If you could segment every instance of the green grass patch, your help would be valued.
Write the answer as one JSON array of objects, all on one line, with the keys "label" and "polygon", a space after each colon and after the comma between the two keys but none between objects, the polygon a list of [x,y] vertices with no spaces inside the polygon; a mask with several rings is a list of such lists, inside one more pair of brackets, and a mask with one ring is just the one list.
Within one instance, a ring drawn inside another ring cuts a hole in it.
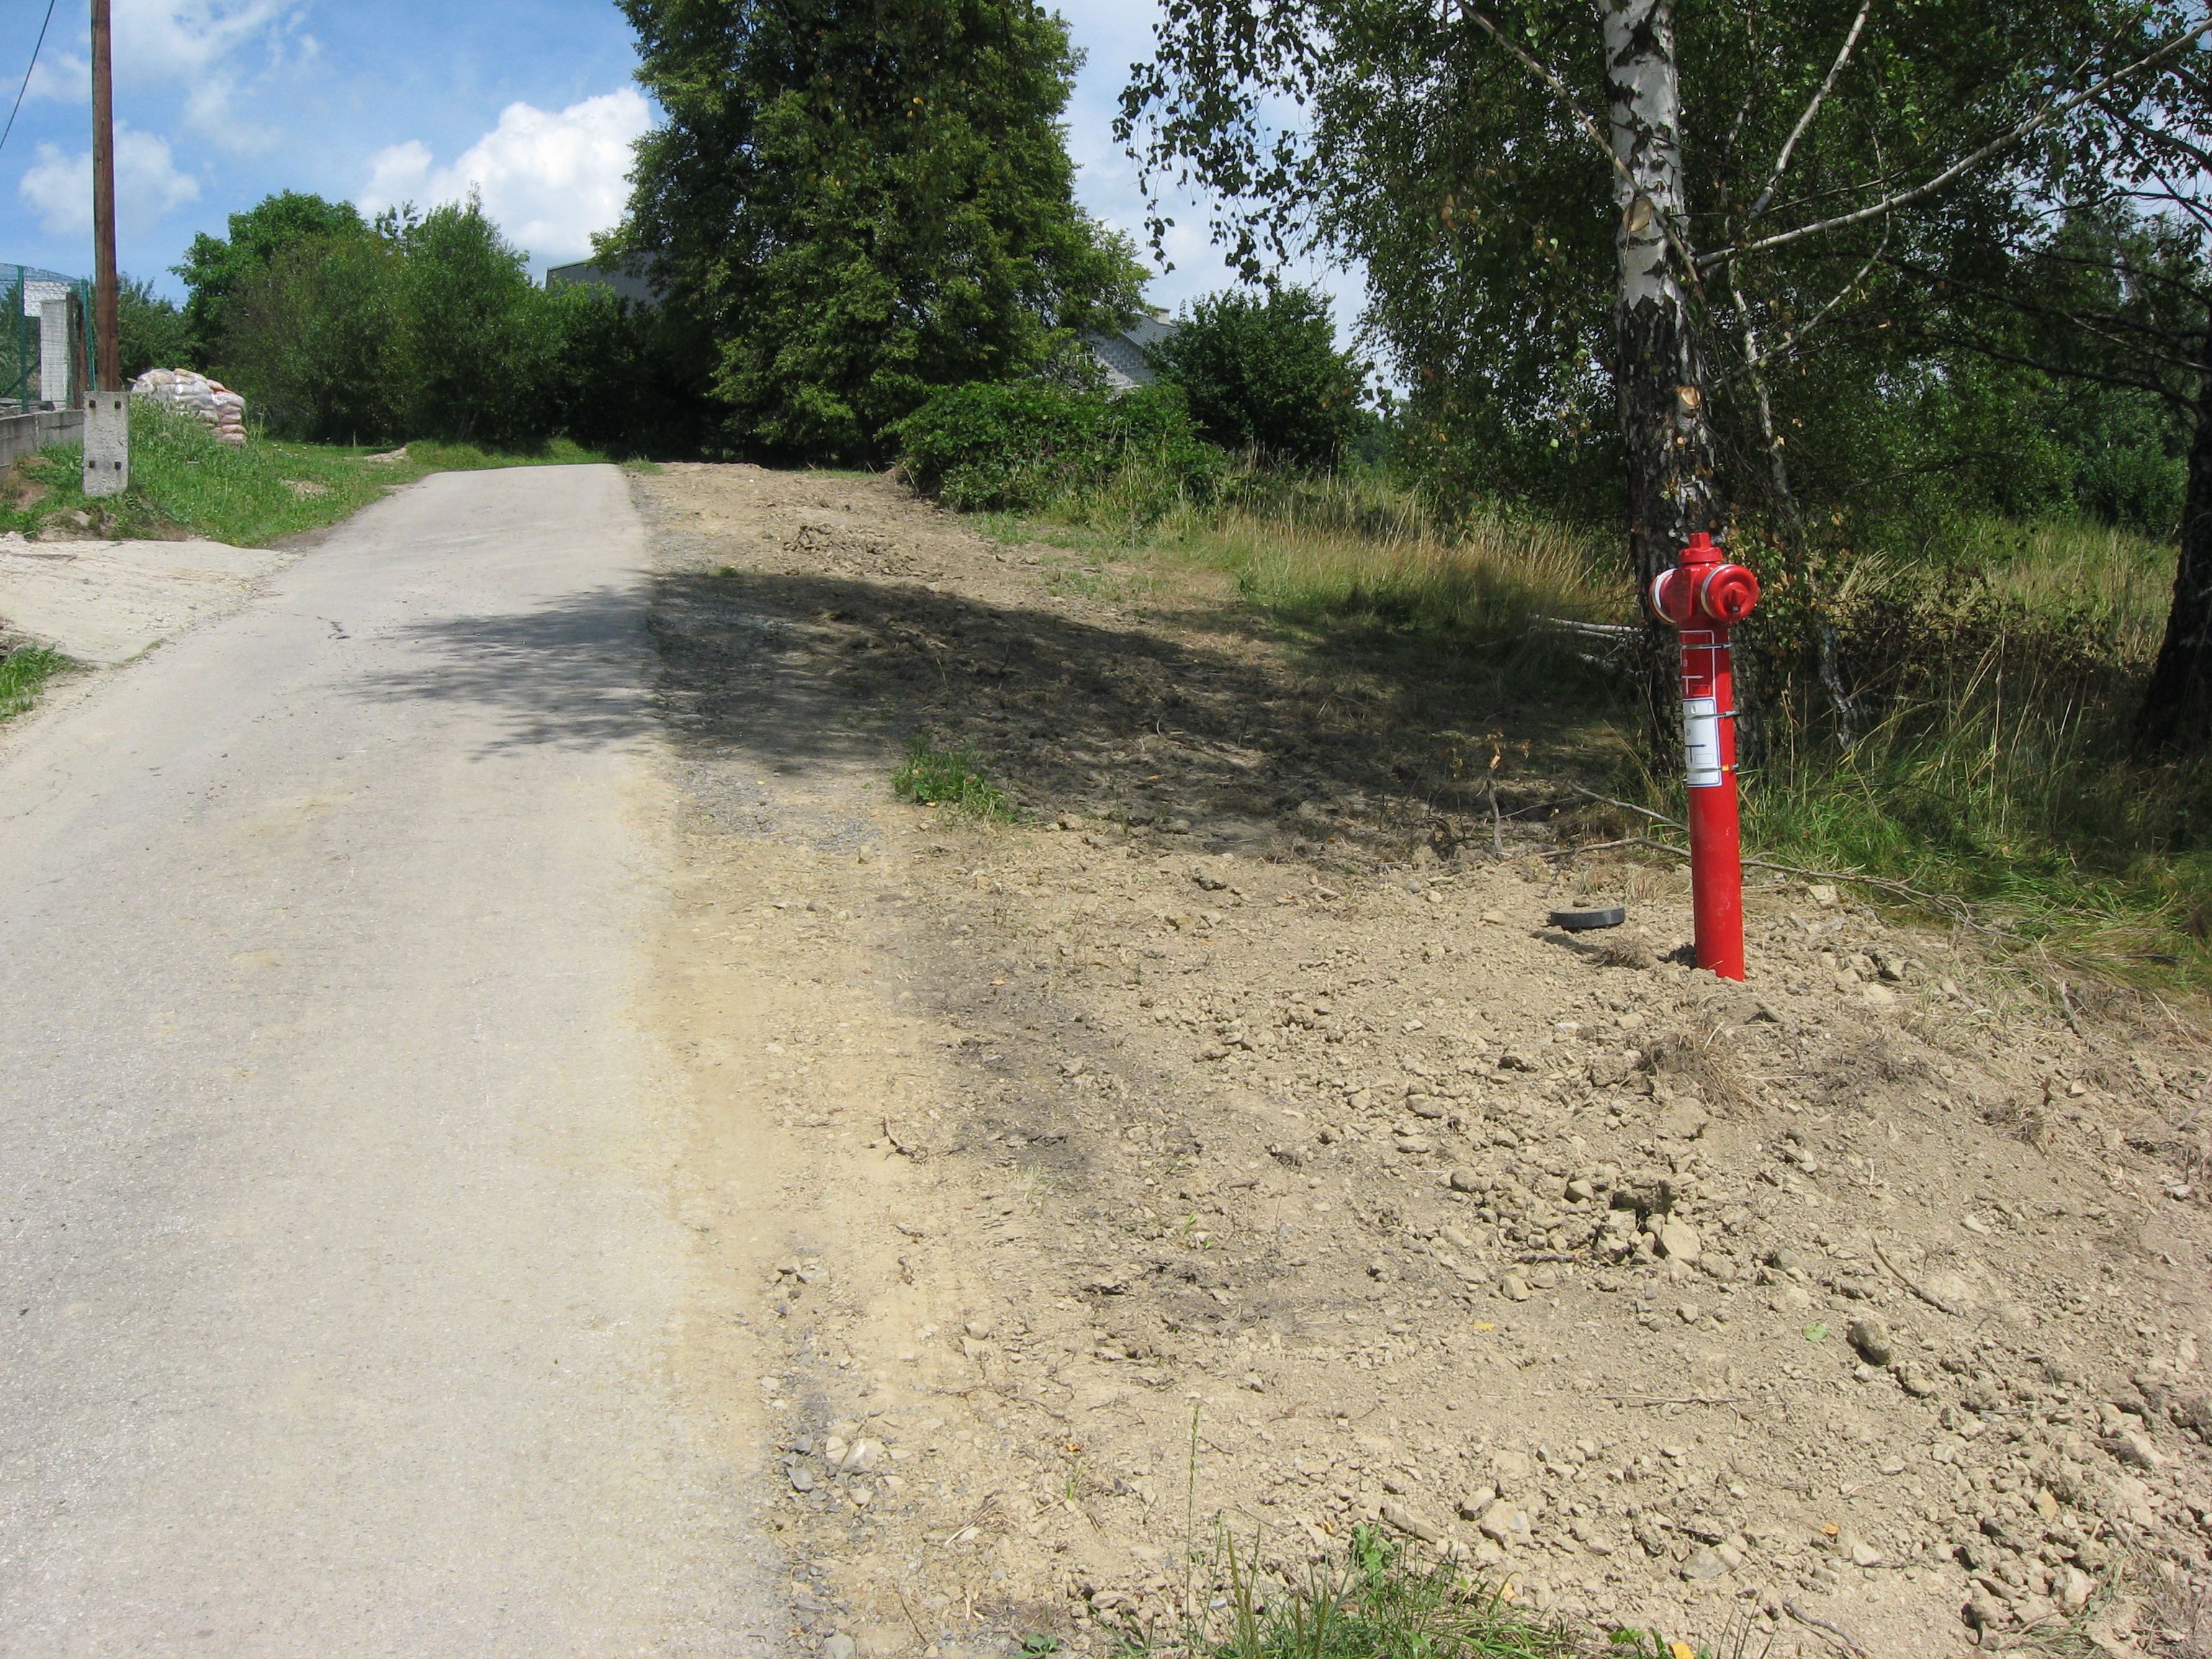
[{"label": "green grass patch", "polygon": [[0,721],[24,713],[34,705],[46,681],[76,666],[71,659],[44,647],[20,646],[0,657]]},{"label": "green grass patch", "polygon": [[963,815],[999,822],[1013,822],[1018,815],[1005,793],[988,781],[979,765],[965,750],[934,748],[926,738],[916,738],[910,745],[904,761],[893,773],[892,784],[897,796],[921,804],[946,806]]},{"label": "green grass patch", "polygon": [[1258,1543],[1242,1553],[1224,1536],[1194,1565],[1183,1601],[1189,1613],[1171,1629],[1127,1629],[1122,1632],[1123,1659],[1148,1659],[1170,1652],[1193,1659],[1696,1659],[1738,1658],[1749,1634],[1745,1620],[1735,1619],[1714,1646],[1699,1646],[1647,1630],[1595,1631],[1536,1612],[1520,1602],[1514,1581],[1480,1577],[1451,1560],[1425,1562],[1376,1528],[1360,1524],[1340,1550],[1301,1568],[1280,1565],[1272,1573],[1257,1569]]},{"label": "green grass patch", "polygon": [[1975,920],[2017,947],[2034,947],[2106,981],[2199,991],[2212,988],[2212,772],[2204,761],[2150,764],[2129,753],[2124,708],[2085,711],[2027,696],[2008,708],[1990,695],[1951,708],[1904,709],[1842,755],[1825,748],[1780,759],[1746,784],[1746,850],[1804,867],[1881,877],[1966,906]]},{"label": "green grass patch", "polygon": [[120,496],[89,501],[82,495],[81,447],[58,447],[19,462],[0,501],[0,529],[36,534],[50,530],[119,539],[186,536],[258,548],[341,521],[394,489],[433,472],[604,461],[605,458],[561,440],[534,453],[510,454],[469,446],[416,442],[399,451],[301,443],[258,437],[241,446],[225,445],[196,418],[141,403],[132,410],[131,488]]}]

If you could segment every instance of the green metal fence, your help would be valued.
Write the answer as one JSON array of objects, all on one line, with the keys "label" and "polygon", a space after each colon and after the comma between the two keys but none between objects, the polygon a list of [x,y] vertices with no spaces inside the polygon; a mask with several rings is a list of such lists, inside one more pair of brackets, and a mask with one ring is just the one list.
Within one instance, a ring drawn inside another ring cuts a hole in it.
[{"label": "green metal fence", "polygon": [[73,403],[73,386],[47,388],[40,385],[41,338],[40,301],[46,298],[63,298],[71,301],[70,337],[71,379],[80,378],[87,367],[85,355],[91,335],[91,284],[88,280],[21,264],[0,264],[0,283],[4,283],[4,315],[0,317],[0,410],[24,413],[49,403],[63,408]]}]

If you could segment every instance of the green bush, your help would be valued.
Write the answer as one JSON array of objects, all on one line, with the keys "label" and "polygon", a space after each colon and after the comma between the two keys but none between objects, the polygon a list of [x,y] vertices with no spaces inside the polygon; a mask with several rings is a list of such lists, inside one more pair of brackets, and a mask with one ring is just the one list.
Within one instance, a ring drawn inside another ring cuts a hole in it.
[{"label": "green bush", "polygon": [[1334,326],[1325,297],[1310,289],[1286,285],[1261,296],[1231,291],[1199,301],[1173,333],[1150,351],[1151,361],[1162,380],[1182,388],[1193,421],[1206,439],[1231,451],[1251,451],[1274,463],[1322,469],[1337,465],[1362,424],[1363,365],[1335,346]]},{"label": "green bush", "polygon": [[118,348],[121,374],[129,381],[155,367],[191,367],[194,357],[191,325],[173,302],[155,293],[150,282],[125,276],[118,284]]},{"label": "green bush", "polygon": [[254,416],[273,431],[319,441],[349,443],[404,439],[397,329],[398,250],[365,228],[294,243],[247,276],[227,299],[223,376],[245,396]]},{"label": "green bush", "polygon": [[584,446],[618,454],[675,457],[699,454],[720,414],[711,395],[716,355],[710,334],[695,316],[679,306],[643,307],[597,284],[569,284],[547,289],[541,301],[547,338],[538,367],[548,380],[544,408],[554,428]]},{"label": "green bush", "polygon": [[1008,384],[979,383],[940,391],[892,428],[902,447],[903,464],[916,488],[958,509],[1030,511],[1092,496],[1140,471],[1149,482],[1151,499],[1138,505],[1137,516],[1158,517],[1181,500],[1211,501],[1219,486],[1227,458],[1197,435],[1179,389],[1156,386],[1116,398],[1038,380]]},{"label": "green bush", "polygon": [[225,298],[222,373],[270,431],[319,441],[393,443],[422,439],[536,453],[562,436],[618,453],[699,453],[711,425],[712,349],[694,321],[675,307],[641,307],[594,286],[541,289],[528,280],[524,258],[473,200],[295,239],[249,267]]}]

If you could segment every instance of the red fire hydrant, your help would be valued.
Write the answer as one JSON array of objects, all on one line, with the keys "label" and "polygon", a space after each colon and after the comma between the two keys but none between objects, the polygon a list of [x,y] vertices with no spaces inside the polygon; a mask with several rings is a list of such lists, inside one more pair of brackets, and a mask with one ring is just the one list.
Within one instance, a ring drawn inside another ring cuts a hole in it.
[{"label": "red fire hydrant", "polygon": [[1653,613],[1681,632],[1683,705],[1697,966],[1733,981],[1745,978],[1736,751],[1729,627],[1750,615],[1759,594],[1757,579],[1748,568],[1723,560],[1708,533],[1694,532],[1679,565],[1653,579],[1648,599]]}]

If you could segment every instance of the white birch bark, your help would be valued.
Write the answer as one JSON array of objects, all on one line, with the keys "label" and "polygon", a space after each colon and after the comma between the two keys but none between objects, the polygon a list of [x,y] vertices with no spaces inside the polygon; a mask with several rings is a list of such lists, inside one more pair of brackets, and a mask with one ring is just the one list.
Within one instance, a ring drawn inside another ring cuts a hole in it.
[{"label": "white birch bark", "polygon": [[[1631,554],[1641,592],[1658,573],[1672,566],[1692,531],[1722,532],[1714,440],[1707,413],[1705,363],[1684,280],[1690,270],[1682,157],[1683,126],[1673,24],[1674,0],[1600,0],[1606,58],[1610,141],[1619,163],[1614,182],[1618,272],[1616,380],[1628,473]],[[1675,693],[1670,636],[1654,634],[1650,689],[1655,718],[1662,729]]]}]

